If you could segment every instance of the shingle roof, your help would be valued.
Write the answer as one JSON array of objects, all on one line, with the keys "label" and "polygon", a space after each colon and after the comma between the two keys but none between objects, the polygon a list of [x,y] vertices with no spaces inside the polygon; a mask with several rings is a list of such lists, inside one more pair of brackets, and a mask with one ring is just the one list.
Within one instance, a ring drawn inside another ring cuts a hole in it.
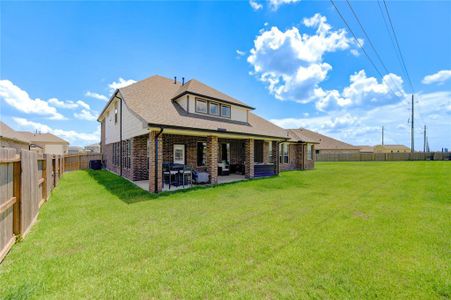
[{"label": "shingle roof", "polygon": [[373,146],[365,145],[357,145],[359,146],[355,146],[358,147],[360,150],[360,152],[365,152],[370,153],[374,152],[374,148]]},{"label": "shingle roof", "polygon": [[290,132],[293,132],[300,136],[305,137],[303,138],[319,143],[315,147],[315,149],[320,150],[359,150],[359,148],[354,146],[335,139],[321,134],[304,128],[300,128],[298,129],[290,129]]},{"label": "shingle roof", "polygon": [[290,139],[290,141],[297,142],[318,143],[317,141],[303,134],[300,130],[296,129],[287,129],[288,136]]},{"label": "shingle roof", "polygon": [[29,144],[30,142],[26,137],[26,136],[21,133],[14,130],[4,123],[0,121],[0,137],[1,137],[12,140],[22,143]]},{"label": "shingle roof", "polygon": [[376,145],[375,144],[374,149],[380,150],[382,149],[389,150],[411,150],[410,148],[404,145],[400,144],[385,144],[383,145]]},{"label": "shingle roof", "polygon": [[177,98],[182,95],[186,93],[190,93],[209,97],[213,99],[220,100],[241,106],[247,107],[248,108],[253,109],[253,108],[242,102],[213,88],[195,79],[192,79],[185,84],[180,86],[178,90],[175,93],[173,99]]},{"label": "shingle roof", "polygon": [[31,132],[21,131],[20,133],[26,137],[30,142],[37,143],[51,143],[66,144],[70,144],[66,140],[62,139],[55,135],[50,133],[43,133],[35,134]]},{"label": "shingle roof", "polygon": [[[161,76],[153,76],[118,90],[128,108],[134,112],[146,122],[153,125],[175,127],[216,131],[220,132],[225,131],[231,133],[246,134],[273,137],[286,138],[287,134],[283,129],[251,112],[248,113],[248,123],[234,121],[199,115],[187,112],[171,99],[183,92],[180,82],[175,84],[172,80]],[[211,93],[215,90],[205,85],[192,80],[188,87],[194,82],[193,88],[200,93],[199,87],[202,87],[204,93]]]}]

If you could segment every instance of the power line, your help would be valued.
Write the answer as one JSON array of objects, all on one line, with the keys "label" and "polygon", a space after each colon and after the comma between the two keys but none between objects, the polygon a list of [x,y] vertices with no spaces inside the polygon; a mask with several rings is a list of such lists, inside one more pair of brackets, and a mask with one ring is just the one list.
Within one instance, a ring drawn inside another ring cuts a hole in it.
[{"label": "power line", "polygon": [[[405,73],[402,66],[401,59],[400,59],[398,51],[396,51],[396,47],[395,42],[389,27],[386,16],[385,15],[379,0],[377,0],[378,7],[383,19],[385,27],[389,36],[390,40],[391,43],[395,52],[395,54],[397,58],[401,72],[401,73]],[[405,74],[403,75],[407,77]]]},{"label": "power line", "polygon": [[[340,11],[336,5],[334,1],[335,0],[330,0],[330,1],[334,7],[340,17],[345,24],[346,26],[353,36],[355,41],[360,48],[363,52],[374,68],[381,78],[383,81],[383,76],[376,65],[363,47],[359,41],[357,37]],[[388,85],[388,87],[393,94],[396,95],[390,87]]]},{"label": "power line", "polygon": [[[347,3],[351,11],[358,23],[360,27],[367,39],[370,45],[383,68],[386,73],[388,74],[390,73],[383,61],[366,31],[357,14],[353,8],[349,0],[346,0]],[[401,94],[404,94],[402,88],[399,87],[394,80],[390,77],[389,77],[392,83]]]},{"label": "power line", "polygon": [[385,0],[383,0],[385,8],[388,18],[395,40],[401,59],[402,65],[407,75],[408,80],[412,91],[413,94],[414,92],[414,88],[404,60],[401,49],[399,43],[393,24],[392,20],[389,13],[387,5]]}]

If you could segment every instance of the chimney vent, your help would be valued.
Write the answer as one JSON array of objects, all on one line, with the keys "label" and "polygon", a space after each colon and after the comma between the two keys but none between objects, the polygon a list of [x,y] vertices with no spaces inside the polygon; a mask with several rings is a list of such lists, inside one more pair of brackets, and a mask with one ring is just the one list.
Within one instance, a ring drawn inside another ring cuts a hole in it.
[{"label": "chimney vent", "polygon": [[185,83],[184,81],[185,81],[184,77],[182,77],[182,85],[186,84]]},{"label": "chimney vent", "polygon": [[178,77],[174,76],[174,84],[178,83],[177,82],[177,78]]}]

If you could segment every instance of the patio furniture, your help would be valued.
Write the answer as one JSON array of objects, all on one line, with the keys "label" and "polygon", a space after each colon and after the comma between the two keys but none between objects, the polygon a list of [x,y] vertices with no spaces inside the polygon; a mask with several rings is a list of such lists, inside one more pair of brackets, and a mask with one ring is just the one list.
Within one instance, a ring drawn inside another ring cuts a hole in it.
[{"label": "patio furniture", "polygon": [[230,167],[229,163],[225,160],[224,160],[220,163],[218,163],[218,175],[221,176],[225,176],[230,174]]},{"label": "patio furniture", "polygon": [[182,164],[168,163],[163,163],[163,183],[168,185],[169,191],[171,188],[171,186],[181,186],[185,187],[185,185],[192,185],[192,171],[191,167]]},{"label": "patio furniture", "polygon": [[209,173],[201,171],[193,171],[193,178],[194,182],[198,184],[203,183],[208,183],[209,181]]},{"label": "patio furniture", "polygon": [[239,174],[244,175],[245,173],[245,169],[243,164],[231,164],[230,167],[230,173],[235,174]]}]

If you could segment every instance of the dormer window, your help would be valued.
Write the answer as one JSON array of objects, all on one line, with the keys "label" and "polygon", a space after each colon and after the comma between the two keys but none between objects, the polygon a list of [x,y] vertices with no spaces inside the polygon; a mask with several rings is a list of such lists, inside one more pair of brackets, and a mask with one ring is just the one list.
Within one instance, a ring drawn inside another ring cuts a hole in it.
[{"label": "dormer window", "polygon": [[207,107],[208,109],[207,102],[208,101],[197,99],[196,98],[196,102],[195,109],[197,113],[202,113],[206,114],[208,112]]},{"label": "dormer window", "polygon": [[210,100],[200,99],[202,98],[196,98],[195,101],[195,112],[198,113],[221,117],[226,118],[231,118],[231,105],[225,104],[218,102]]},{"label": "dormer window", "polygon": [[231,116],[231,109],[230,105],[227,105],[221,104],[221,116],[223,117],[230,118]]},{"label": "dormer window", "polygon": [[209,105],[209,114],[214,115],[219,115],[219,104],[214,102],[210,102]]}]

